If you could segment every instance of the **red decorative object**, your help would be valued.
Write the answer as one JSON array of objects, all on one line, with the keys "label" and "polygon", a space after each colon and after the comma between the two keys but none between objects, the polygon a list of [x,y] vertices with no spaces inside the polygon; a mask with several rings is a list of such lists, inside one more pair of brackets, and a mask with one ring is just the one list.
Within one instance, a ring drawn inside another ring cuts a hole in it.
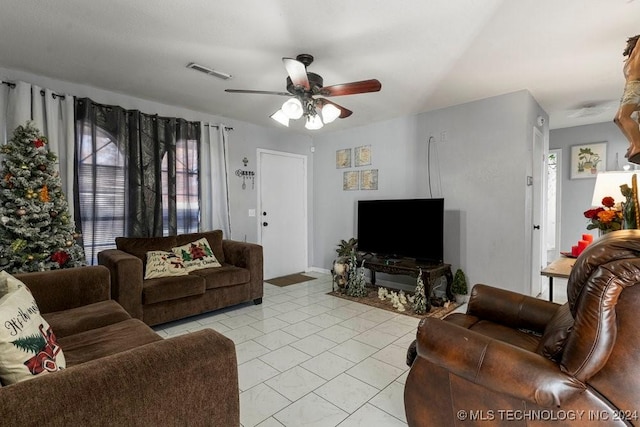
[{"label": "red decorative object", "polygon": [[51,255],[51,260],[58,263],[61,267],[62,266],[70,259],[69,253],[68,255],[65,251],[58,251]]},{"label": "red decorative object", "polygon": [[43,139],[39,138],[33,141],[34,145],[36,148],[40,148],[44,146],[45,145],[45,141]]}]

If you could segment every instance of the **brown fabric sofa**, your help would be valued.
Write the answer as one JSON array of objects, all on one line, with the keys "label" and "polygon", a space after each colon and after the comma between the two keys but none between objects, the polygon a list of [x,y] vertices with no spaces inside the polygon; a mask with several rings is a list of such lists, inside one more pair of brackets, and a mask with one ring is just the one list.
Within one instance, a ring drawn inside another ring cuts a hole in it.
[{"label": "brown fabric sofa", "polygon": [[[112,298],[118,301],[132,317],[142,320],[149,325],[155,325],[249,301],[260,304],[263,296],[263,264],[262,247],[254,244],[223,239],[222,230],[187,234],[174,236],[147,238],[130,238],[120,237],[116,239],[117,249],[101,251],[98,255],[98,263],[110,269]],[[156,250],[169,251],[174,247],[181,246],[205,237],[222,267],[192,271],[186,276],[159,278],[144,280],[146,252]]]},{"label": "brown fabric sofa", "polygon": [[619,426],[640,425],[640,317],[638,313],[640,300],[640,230],[623,230],[606,235],[587,248],[576,261],[568,282],[568,304],[560,305],[488,286],[477,285],[473,288],[466,314],[453,314],[442,320],[426,318],[419,324],[415,352],[409,351],[408,362],[411,367],[405,386],[405,409],[409,426],[538,426],[551,424],[561,426]]},{"label": "brown fabric sofa", "polygon": [[134,319],[110,297],[109,271],[102,265],[17,275],[31,290],[43,316],[51,326],[65,355],[67,369],[0,388],[0,425],[15,426],[147,426],[152,425],[239,426],[239,396],[235,347],[231,340],[210,329],[164,340],[140,320]]}]

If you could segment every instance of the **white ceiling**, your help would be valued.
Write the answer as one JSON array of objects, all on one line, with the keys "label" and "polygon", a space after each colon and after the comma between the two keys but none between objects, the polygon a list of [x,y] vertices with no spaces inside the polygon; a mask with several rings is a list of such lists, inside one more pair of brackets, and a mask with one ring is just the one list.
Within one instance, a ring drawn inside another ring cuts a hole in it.
[{"label": "white ceiling", "polygon": [[[381,92],[331,98],[355,113],[351,117],[326,125],[323,131],[341,129],[428,111],[527,88],[550,116],[550,127],[557,128],[612,120],[624,83],[621,70],[626,38],[640,32],[640,1],[628,0],[297,0],[112,0],[106,3],[93,0],[22,0],[3,5],[0,15],[0,67],[30,72],[266,126],[281,126],[268,118],[284,102],[284,97],[225,93],[226,88],[284,91],[286,73],[280,58],[309,52],[316,60],[308,69],[323,76],[325,86],[377,77],[382,83]],[[231,80],[221,80],[184,67],[192,61],[233,75]],[[583,117],[574,117],[585,106],[598,106]],[[305,131],[301,121],[297,121],[291,129]]]}]

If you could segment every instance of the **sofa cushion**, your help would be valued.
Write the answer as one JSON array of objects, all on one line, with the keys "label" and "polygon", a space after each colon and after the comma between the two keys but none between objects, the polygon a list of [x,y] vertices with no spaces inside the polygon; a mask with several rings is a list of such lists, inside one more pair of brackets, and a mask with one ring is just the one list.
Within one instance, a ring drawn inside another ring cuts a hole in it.
[{"label": "sofa cushion", "polygon": [[248,269],[241,268],[228,264],[224,264],[218,268],[208,268],[191,272],[190,275],[199,276],[205,280],[206,289],[212,289],[243,284],[250,281],[250,273]]},{"label": "sofa cushion", "polygon": [[184,234],[176,237],[177,241],[176,245],[181,246],[201,238],[206,238],[210,245],[217,260],[221,263],[225,263],[225,258],[223,248],[223,234],[222,230],[213,230],[215,231],[210,231],[195,233]]},{"label": "sofa cushion", "polygon": [[144,345],[153,342],[163,340],[151,328],[138,319],[128,319],[121,322],[95,329],[93,329],[66,337],[60,339],[60,343],[65,349],[68,365],[72,366],[118,353]]},{"label": "sofa cushion", "polygon": [[162,251],[171,251],[172,247],[176,246],[176,236],[168,236],[166,237],[142,237],[138,238],[126,237],[117,237],[115,240],[117,249],[124,251],[141,259],[146,264],[146,252],[159,250]]},{"label": "sofa cushion", "polygon": [[142,304],[151,304],[159,302],[173,300],[191,296],[204,294],[205,290],[205,282],[203,278],[196,275],[186,275],[188,276],[157,278],[143,281]]},{"label": "sofa cushion", "polygon": [[547,325],[536,351],[538,353],[552,360],[559,361],[562,355],[566,341],[573,327],[574,319],[571,313],[568,303],[564,303],[557,311]]},{"label": "sofa cushion", "polygon": [[35,300],[27,287],[20,281],[4,271],[0,271],[0,280],[6,284],[8,292],[0,299],[0,362],[0,378],[4,385],[12,384],[66,368],[66,361],[65,356],[49,324],[41,315]]},{"label": "sofa cushion", "polygon": [[164,277],[183,276],[189,274],[183,262],[182,258],[177,255],[173,252],[165,251],[151,251],[147,253],[144,279]]},{"label": "sofa cushion", "polygon": [[71,309],[55,312],[43,314],[43,316],[49,323],[59,338],[117,323],[128,319],[132,317],[115,300],[107,300],[91,304],[86,305]]},{"label": "sofa cushion", "polygon": [[195,241],[190,242],[182,246],[172,248],[172,251],[178,256],[182,258],[184,265],[188,272],[206,268],[218,267],[222,266],[216,258],[208,241],[206,238],[201,238]]}]

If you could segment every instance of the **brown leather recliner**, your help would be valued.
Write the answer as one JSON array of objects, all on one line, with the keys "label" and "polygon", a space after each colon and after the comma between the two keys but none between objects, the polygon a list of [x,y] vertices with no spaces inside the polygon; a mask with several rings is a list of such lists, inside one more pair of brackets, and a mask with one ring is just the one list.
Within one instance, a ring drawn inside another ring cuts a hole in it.
[{"label": "brown leather recliner", "polygon": [[576,261],[568,282],[568,304],[561,305],[484,285],[476,285],[472,291],[466,314],[452,314],[442,320],[427,317],[420,322],[414,351],[408,351],[408,362],[411,367],[405,386],[405,409],[409,426],[541,426],[618,426],[640,425],[640,286],[634,286],[640,282],[640,230],[623,230],[606,235],[587,248]]}]

